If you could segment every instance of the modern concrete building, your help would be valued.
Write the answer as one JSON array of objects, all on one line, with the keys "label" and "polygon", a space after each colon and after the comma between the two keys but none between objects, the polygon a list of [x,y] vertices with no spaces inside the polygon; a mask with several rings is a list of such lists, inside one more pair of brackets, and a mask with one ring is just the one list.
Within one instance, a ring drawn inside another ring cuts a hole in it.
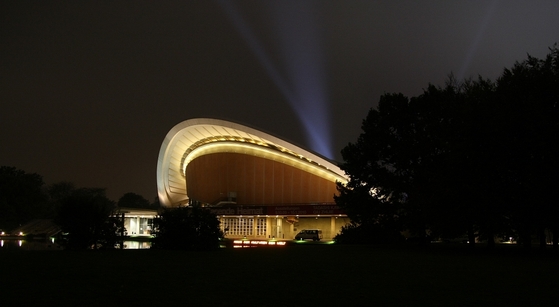
[{"label": "modern concrete building", "polygon": [[347,179],[341,169],[323,157],[259,130],[235,123],[216,119],[199,118],[183,121],[171,129],[162,143],[157,164],[157,176],[158,196],[162,205],[167,207],[182,206],[197,203],[207,207],[218,215],[227,237],[233,238],[276,239],[292,239],[301,229],[321,229],[325,240],[331,239],[349,220],[334,203],[333,196],[337,193],[336,182],[346,183]]},{"label": "modern concrete building", "polygon": [[154,217],[158,214],[156,210],[149,209],[135,208],[119,208],[117,212],[118,215],[124,214],[124,226],[126,230],[126,235],[131,237],[144,236],[151,236],[154,228]]}]

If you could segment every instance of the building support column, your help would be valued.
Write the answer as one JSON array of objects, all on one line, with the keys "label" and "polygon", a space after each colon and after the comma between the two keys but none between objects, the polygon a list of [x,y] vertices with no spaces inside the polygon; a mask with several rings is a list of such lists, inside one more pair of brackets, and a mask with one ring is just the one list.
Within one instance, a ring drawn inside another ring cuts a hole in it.
[{"label": "building support column", "polygon": [[257,236],[257,218],[255,215],[252,219],[252,235],[250,235],[254,238],[258,237]]},{"label": "building support column", "polygon": [[266,217],[266,231],[265,238],[271,238],[271,234],[273,229],[272,228],[271,217]]},{"label": "building support column", "polygon": [[335,234],[336,228],[336,217],[332,216],[330,219],[330,239],[332,240],[334,237],[336,233]]}]

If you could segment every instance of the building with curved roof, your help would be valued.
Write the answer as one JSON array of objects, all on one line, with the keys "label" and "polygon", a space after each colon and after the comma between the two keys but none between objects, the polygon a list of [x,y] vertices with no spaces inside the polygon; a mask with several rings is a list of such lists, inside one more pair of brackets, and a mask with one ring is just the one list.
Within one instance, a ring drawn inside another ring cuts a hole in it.
[{"label": "building with curved roof", "polygon": [[[325,158],[279,138],[253,128],[223,120],[203,118],[185,120],[173,127],[165,137],[160,150],[157,165],[157,178],[158,196],[162,205],[168,207],[186,205],[194,202],[207,206],[222,218],[222,224],[228,236],[275,237],[286,237],[286,229],[279,220],[285,220],[291,226],[288,235],[293,236],[302,218],[314,218],[314,224],[327,218],[325,237],[332,237],[346,221],[345,215],[334,205],[333,196],[337,193],[336,182],[347,183],[347,178],[339,167]],[[330,219],[338,219],[343,218],[344,222],[338,225]],[[270,217],[277,219],[271,222]],[[318,224],[312,228],[319,228]]]}]

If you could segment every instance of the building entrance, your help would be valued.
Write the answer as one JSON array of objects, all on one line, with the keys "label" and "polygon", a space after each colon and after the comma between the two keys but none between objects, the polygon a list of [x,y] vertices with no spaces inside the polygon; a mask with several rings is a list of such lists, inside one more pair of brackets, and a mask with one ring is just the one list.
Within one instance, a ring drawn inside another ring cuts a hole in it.
[{"label": "building entrance", "polygon": [[282,225],[282,218],[275,218],[275,222],[274,220],[272,224],[272,229],[271,234],[272,238],[281,239],[285,236],[283,236]]}]

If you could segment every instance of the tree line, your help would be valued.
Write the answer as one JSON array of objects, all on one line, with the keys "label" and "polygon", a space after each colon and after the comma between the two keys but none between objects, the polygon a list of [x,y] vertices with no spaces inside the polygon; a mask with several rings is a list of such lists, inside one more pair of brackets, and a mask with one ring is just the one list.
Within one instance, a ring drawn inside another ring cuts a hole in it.
[{"label": "tree line", "polygon": [[389,242],[401,239],[401,233],[420,238],[449,238],[466,237],[473,247],[476,240],[487,241],[488,246],[494,246],[495,238],[512,237],[528,248],[534,240],[539,240],[540,247],[546,246],[546,233],[552,233],[554,249],[559,245],[559,160],[559,51],[557,43],[542,60],[531,56],[507,69],[494,81],[480,77],[463,81],[456,80],[451,74],[444,86],[429,85],[421,95],[409,98],[399,93],[389,93],[381,96],[377,107],[370,109],[361,126],[362,131],[357,140],[342,149],[343,162],[340,166],[350,178],[347,185],[338,184],[337,204],[346,211],[351,220],[338,237],[341,241],[361,240],[379,242]]},{"label": "tree line", "polygon": [[80,188],[75,186],[72,182],[64,181],[48,185],[44,181],[42,175],[35,173],[30,173],[12,166],[0,166],[0,229],[7,231],[11,230],[24,224],[33,219],[51,219],[55,217],[59,208],[65,200],[80,193],[91,194],[103,199],[103,202],[111,204],[107,207],[116,208],[116,207],[139,208],[145,208],[158,209],[160,206],[157,196],[152,203],[140,195],[132,192],[126,193],[115,202],[106,197],[106,189],[102,188]]},{"label": "tree line", "polygon": [[160,206],[157,202],[151,203],[140,195],[133,193],[126,193],[116,202],[109,199],[104,188],[79,188],[70,182],[62,182],[46,185],[41,175],[34,173],[29,173],[11,166],[0,166],[0,228],[7,233],[35,219],[51,219],[59,226],[64,236],[60,236],[58,242],[69,249],[84,249],[92,247],[114,247],[118,236],[122,231],[123,223],[116,218],[116,212],[118,207],[147,208],[155,208]]},{"label": "tree line", "polygon": [[84,249],[111,249],[117,247],[126,231],[122,214],[118,214],[118,208],[137,208],[157,210],[158,214],[155,219],[156,237],[153,241],[153,247],[159,249],[211,249],[219,247],[219,240],[223,237],[217,217],[206,210],[197,207],[171,208],[162,209],[157,196],[152,203],[140,195],[132,192],[126,193],[116,202],[109,199],[106,195],[106,190],[102,188],[79,188],[70,182],[61,182],[49,185],[45,184],[41,175],[24,171],[11,166],[0,166],[0,230],[8,232],[35,219],[51,219],[62,229],[57,241],[67,249],[79,250]]}]

